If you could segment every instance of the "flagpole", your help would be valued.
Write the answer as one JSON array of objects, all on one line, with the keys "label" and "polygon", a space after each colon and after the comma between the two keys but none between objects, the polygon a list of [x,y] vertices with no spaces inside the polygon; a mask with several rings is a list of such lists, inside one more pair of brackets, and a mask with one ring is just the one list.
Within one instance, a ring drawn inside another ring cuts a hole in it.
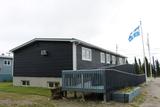
[{"label": "flagpole", "polygon": [[142,40],[143,50],[143,54],[144,60],[145,72],[145,77],[147,83],[147,70],[145,57],[145,53],[144,42],[143,33],[142,26],[142,22],[140,20],[140,25],[141,31],[140,29],[141,33]]},{"label": "flagpole", "polygon": [[147,43],[149,56],[150,64],[150,76],[152,80],[152,71],[151,58],[150,48],[149,39],[149,34],[147,32]]}]

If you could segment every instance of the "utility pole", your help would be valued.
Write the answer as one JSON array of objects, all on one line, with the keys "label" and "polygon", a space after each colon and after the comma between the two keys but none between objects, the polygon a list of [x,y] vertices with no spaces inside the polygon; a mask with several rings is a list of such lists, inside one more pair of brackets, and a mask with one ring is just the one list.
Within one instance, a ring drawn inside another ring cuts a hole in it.
[{"label": "utility pole", "polygon": [[149,34],[147,32],[147,43],[149,56],[150,64],[150,76],[152,80],[152,71],[151,58],[150,48],[149,39]]}]

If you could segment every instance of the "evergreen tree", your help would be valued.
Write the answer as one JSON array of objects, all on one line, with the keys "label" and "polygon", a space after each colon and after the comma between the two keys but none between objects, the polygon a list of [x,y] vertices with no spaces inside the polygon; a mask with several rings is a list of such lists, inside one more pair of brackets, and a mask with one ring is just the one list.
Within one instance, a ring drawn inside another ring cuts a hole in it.
[{"label": "evergreen tree", "polygon": [[139,74],[139,68],[136,57],[135,58],[135,62],[134,67],[136,75],[137,74]]},{"label": "evergreen tree", "polygon": [[142,69],[142,66],[140,58],[138,61],[139,61],[139,73],[142,74],[144,73]]},{"label": "evergreen tree", "polygon": [[155,68],[155,63],[154,56],[152,56],[153,63],[152,68],[153,76],[156,77],[157,77],[156,68],[155,70],[156,66]]},{"label": "evergreen tree", "polygon": [[156,77],[157,76],[154,65],[152,65],[152,73],[153,77]]},{"label": "evergreen tree", "polygon": [[126,58],[126,64],[128,64],[128,60]]},{"label": "evergreen tree", "polygon": [[[146,65],[147,75],[149,78],[150,74],[150,63],[149,63],[147,58],[145,56]],[[142,72],[146,73],[145,72],[145,65],[143,61],[142,68]]]},{"label": "evergreen tree", "polygon": [[160,76],[160,71],[159,62],[160,61],[156,60],[156,72],[157,76]]},{"label": "evergreen tree", "polygon": [[147,75],[149,78],[150,74],[150,66],[148,65],[150,65],[147,58],[145,56],[146,65],[147,71]]}]

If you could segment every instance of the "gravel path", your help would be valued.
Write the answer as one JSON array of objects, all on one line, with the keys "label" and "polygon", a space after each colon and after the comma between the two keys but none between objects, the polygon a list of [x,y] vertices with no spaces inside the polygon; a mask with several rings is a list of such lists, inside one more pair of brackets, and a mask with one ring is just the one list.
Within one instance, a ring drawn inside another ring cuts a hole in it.
[{"label": "gravel path", "polygon": [[146,99],[144,103],[141,105],[139,106],[142,107],[160,107],[160,78],[155,78],[157,79],[152,79],[152,81],[150,81],[146,84],[149,86],[145,86],[147,87],[143,90],[146,90],[147,94],[146,98],[144,99]]}]

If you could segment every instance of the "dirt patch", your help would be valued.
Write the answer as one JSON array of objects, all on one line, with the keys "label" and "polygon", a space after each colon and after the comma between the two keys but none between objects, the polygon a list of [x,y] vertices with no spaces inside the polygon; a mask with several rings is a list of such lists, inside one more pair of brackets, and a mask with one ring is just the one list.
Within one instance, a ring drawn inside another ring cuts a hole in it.
[{"label": "dirt patch", "polygon": [[147,85],[143,85],[141,89],[141,92],[140,96],[136,97],[131,103],[120,103],[112,101],[108,102],[104,102],[101,100],[90,100],[84,101],[79,98],[75,99],[74,98],[70,98],[66,99],[66,98],[58,100],[52,100],[49,98],[44,96],[34,95],[25,95],[21,94],[4,92],[0,92],[0,107],[2,106],[3,107],[160,107],[160,88],[159,90],[160,84],[160,78],[157,78],[147,83]]},{"label": "dirt patch", "polygon": [[29,105],[33,105],[33,102],[24,100],[19,101],[21,100],[17,101],[15,101],[8,99],[5,100],[0,100],[0,104],[2,105],[11,106],[15,105],[13,106],[17,105],[20,106]]},{"label": "dirt patch", "polygon": [[147,94],[145,98],[145,102],[139,106],[142,107],[160,107],[160,88],[159,90],[160,86],[160,78],[155,78],[157,79],[153,79],[147,83],[147,85],[144,89],[145,92],[146,90]]}]

